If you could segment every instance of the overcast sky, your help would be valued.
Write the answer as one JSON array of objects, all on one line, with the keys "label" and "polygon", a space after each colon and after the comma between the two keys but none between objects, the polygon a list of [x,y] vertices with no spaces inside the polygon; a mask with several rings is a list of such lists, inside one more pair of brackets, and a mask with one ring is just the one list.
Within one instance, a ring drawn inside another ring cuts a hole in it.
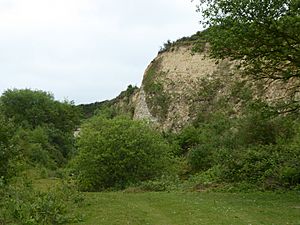
[{"label": "overcast sky", "polygon": [[94,102],[114,98],[130,84],[140,85],[145,68],[156,55],[159,49],[168,39],[173,40],[190,35],[201,29],[199,24],[200,16],[195,11],[195,5],[189,0],[58,0],[0,0],[0,93],[9,88],[28,88],[48,91],[54,94],[55,98],[61,100],[65,99],[74,100],[76,104]]}]

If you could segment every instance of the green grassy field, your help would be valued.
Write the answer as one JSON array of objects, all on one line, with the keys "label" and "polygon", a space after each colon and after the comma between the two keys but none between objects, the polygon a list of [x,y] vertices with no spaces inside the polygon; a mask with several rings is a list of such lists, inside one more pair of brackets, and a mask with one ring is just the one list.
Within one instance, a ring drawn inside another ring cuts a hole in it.
[{"label": "green grassy field", "polygon": [[282,225],[287,224],[300,225],[300,194],[295,192],[291,193],[278,194],[274,193],[212,193],[208,192],[198,193],[183,193],[173,192],[169,193],[165,192],[156,193],[152,192],[144,193],[105,192],[101,193],[86,193],[86,200],[82,207],[73,210],[83,215],[83,222],[75,224],[96,225],[124,225],[128,224],[135,225],[206,225],[217,225],[221,224],[228,225],[232,224],[241,225],[264,225]]}]

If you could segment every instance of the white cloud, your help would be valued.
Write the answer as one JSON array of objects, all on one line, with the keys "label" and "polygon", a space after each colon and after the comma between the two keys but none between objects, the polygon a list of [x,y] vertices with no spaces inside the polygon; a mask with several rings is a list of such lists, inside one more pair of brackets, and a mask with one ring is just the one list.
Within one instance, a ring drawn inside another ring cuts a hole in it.
[{"label": "white cloud", "polygon": [[140,84],[144,70],[148,64],[156,54],[160,46],[168,39],[174,40],[183,36],[191,35],[199,29],[198,16],[193,5],[189,0],[117,0],[113,1],[99,0],[0,0],[0,92],[8,88],[22,88],[26,87],[42,89],[53,92],[57,98],[62,99],[66,96],[77,103],[98,101],[114,97],[129,84]]}]

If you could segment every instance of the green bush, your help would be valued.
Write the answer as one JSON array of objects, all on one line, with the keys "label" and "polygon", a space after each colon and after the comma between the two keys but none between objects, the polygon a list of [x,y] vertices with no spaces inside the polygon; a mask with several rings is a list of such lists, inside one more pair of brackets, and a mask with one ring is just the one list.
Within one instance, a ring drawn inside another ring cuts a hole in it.
[{"label": "green bush", "polygon": [[15,157],[13,149],[11,145],[11,139],[14,134],[15,130],[15,126],[6,118],[5,117],[0,110],[0,177],[4,177],[6,178],[10,176],[11,176],[11,174],[10,161]]},{"label": "green bush", "polygon": [[297,123],[297,116],[289,115],[279,115],[275,108],[270,106],[266,103],[258,100],[254,101],[249,101],[242,111],[243,115],[236,119],[236,138],[241,146],[266,145],[273,144],[277,144],[278,142],[287,141],[295,135],[295,131],[294,127]]},{"label": "green bush", "polygon": [[256,186],[265,189],[272,189],[284,187],[288,188],[297,186],[300,182],[300,139],[299,121],[295,115],[279,115],[274,108],[261,101],[256,101],[252,100],[247,102],[243,109],[242,108],[239,116],[230,116],[226,112],[217,110],[209,114],[199,114],[198,118],[192,124],[181,131],[175,139],[181,149],[182,155],[186,157],[189,168],[188,174],[201,174],[198,176],[205,174],[213,168],[219,168],[218,182],[234,184],[241,183],[245,186],[251,187]]},{"label": "green bush", "polygon": [[215,162],[215,153],[218,149],[226,147],[236,147],[236,140],[232,137],[234,137],[234,133],[232,128],[233,124],[232,120],[225,115],[219,113],[211,114],[209,118],[203,119],[199,117],[197,122],[196,122],[191,126],[186,127],[177,137],[178,143],[182,150],[182,153],[187,156],[188,163],[192,172],[197,172],[206,170],[213,166]]},{"label": "green bush", "polygon": [[34,129],[29,129],[19,128],[15,133],[11,141],[14,146],[15,151],[17,151],[18,158],[22,161],[29,164],[34,165],[42,165],[50,169],[54,169],[63,164],[66,160],[59,148],[61,146],[55,146],[51,140],[48,129],[44,127],[38,127]]},{"label": "green bush", "polygon": [[219,166],[217,165],[216,165],[205,171],[202,171],[198,173],[192,174],[190,175],[178,185],[181,190],[186,190],[191,191],[198,190],[196,191],[209,189],[217,185],[220,181],[220,175],[221,171]]},{"label": "green bush", "polygon": [[2,106],[2,110],[6,117],[12,119],[16,124],[24,126],[31,128],[35,128],[39,126],[43,126],[46,124],[52,124],[56,128],[65,132],[69,131],[73,131],[76,126],[79,122],[79,112],[75,107],[72,102],[60,102],[55,100],[52,94],[43,91],[26,89],[7,89],[2,95],[0,99]]},{"label": "green bush", "polygon": [[14,176],[19,171],[27,167],[28,165],[33,166],[42,165],[50,169],[54,169],[65,164],[70,154],[74,152],[74,140],[73,133],[76,127],[79,123],[79,113],[72,102],[62,102],[56,101],[52,95],[46,92],[42,91],[26,89],[15,89],[11,90],[9,89],[4,92],[0,98],[0,176],[7,178]]},{"label": "green bush", "polygon": [[226,149],[219,156],[219,164],[222,172],[220,177],[222,181],[237,183],[242,182],[246,182],[257,185],[265,189],[273,189],[281,187],[285,187],[287,188],[297,186],[300,182],[300,145],[295,146],[286,144],[286,145],[278,145],[268,145],[254,146],[243,149],[232,150]]},{"label": "green bush", "polygon": [[211,146],[208,144],[202,144],[204,145],[199,145],[196,147],[192,148],[189,152],[187,157],[188,161],[189,164],[193,172],[194,171],[199,171],[209,169],[213,164],[214,163],[213,154],[214,149],[211,149]]},{"label": "green bush", "polygon": [[70,165],[78,176],[79,187],[83,190],[88,190],[92,191],[101,190],[109,188],[115,188],[119,189],[138,182],[153,179],[159,177],[170,169],[171,165],[170,147],[158,133],[151,129],[148,125],[143,122],[137,121],[133,121],[127,118],[118,117],[112,120],[101,117],[94,117],[83,125],[78,142],[78,154]]},{"label": "green bush", "polygon": [[281,166],[279,170],[279,178],[281,182],[283,185],[288,186],[296,186],[300,184],[300,128],[299,123],[296,129],[296,133],[293,138],[283,145],[280,157]]},{"label": "green bush", "polygon": [[219,160],[222,168],[222,178],[226,181],[233,182],[248,181],[251,183],[256,183],[266,178],[271,178],[275,176],[276,169],[279,159],[275,156],[277,156],[276,152],[278,152],[277,146],[255,146],[250,148],[244,149],[232,150],[228,150],[227,154],[222,154]]},{"label": "green bush", "polygon": [[164,182],[160,180],[148,180],[150,181],[146,181],[139,185],[140,190],[145,191],[157,192],[166,191],[168,187],[167,186],[169,185]]},{"label": "green bush", "polygon": [[32,186],[30,181],[18,179],[15,184],[5,185],[0,183],[0,224],[14,224],[37,225],[55,225],[78,221],[78,216],[72,214],[70,208],[78,204],[78,203],[84,199],[75,191],[68,186],[64,185],[56,188],[52,188],[49,192],[42,192],[35,190]]}]

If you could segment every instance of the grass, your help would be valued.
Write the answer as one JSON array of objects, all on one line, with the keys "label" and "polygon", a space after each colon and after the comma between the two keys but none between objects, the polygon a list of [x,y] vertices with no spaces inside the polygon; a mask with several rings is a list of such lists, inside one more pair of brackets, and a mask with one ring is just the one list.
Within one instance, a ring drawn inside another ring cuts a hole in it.
[{"label": "grass", "polygon": [[228,225],[251,225],[260,225],[267,224],[282,225],[286,224],[293,225],[300,225],[300,194],[295,192],[289,193],[227,193],[193,192],[182,193],[174,192],[169,193],[167,192],[128,193],[122,192],[103,192],[101,193],[86,193],[86,201],[85,206],[78,209],[78,213],[83,214],[83,222],[76,224],[93,225],[124,225],[128,224],[135,225],[210,225],[217,225],[221,224]]}]

